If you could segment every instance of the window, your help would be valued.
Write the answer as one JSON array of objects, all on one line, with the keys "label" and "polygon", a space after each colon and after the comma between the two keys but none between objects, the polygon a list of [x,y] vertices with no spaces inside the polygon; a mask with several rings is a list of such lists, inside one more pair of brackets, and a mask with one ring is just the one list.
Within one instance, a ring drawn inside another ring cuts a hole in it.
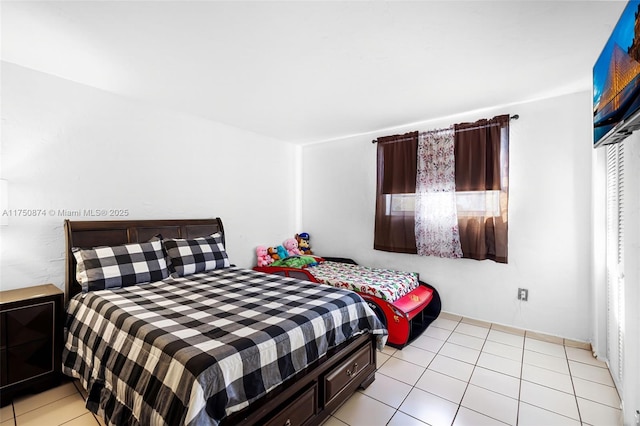
[{"label": "window", "polygon": [[[472,191],[456,191],[456,203],[458,215],[465,216],[482,216],[489,212],[492,216],[496,216],[500,214],[500,191],[493,191],[480,192]],[[385,194],[385,215],[415,215],[415,194],[411,194]]]},{"label": "window", "polygon": [[[428,234],[427,238],[434,238],[434,228],[438,228],[451,233],[462,249],[462,256],[479,260],[488,259],[507,264],[507,236],[509,115],[502,115],[489,120],[480,120],[476,122],[456,124],[453,130],[443,129],[432,132],[452,131],[454,148],[453,164],[440,163],[432,173],[441,173],[443,168],[455,166],[455,177],[451,176],[451,185],[455,185],[455,196],[439,187],[429,192],[427,212],[429,216],[427,233],[422,228],[424,224],[420,217],[426,210],[421,197],[420,208],[416,209],[416,179],[422,172],[423,163],[418,156],[422,149],[418,149],[418,138],[431,132],[420,134],[416,132],[378,139],[378,175],[374,248],[380,250],[408,253],[425,253],[417,248],[424,244],[424,235]],[[435,235],[436,244],[446,241],[449,245],[451,237]],[[438,219],[439,210],[453,218],[454,222]],[[433,151],[428,162],[433,170]],[[448,247],[443,253],[456,252]],[[455,203],[450,207],[440,208],[449,203]],[[440,180],[443,176],[435,176],[433,180]]]},{"label": "window", "polygon": [[491,190],[489,191],[456,191],[456,200],[457,212],[459,216],[472,217],[476,217],[488,215],[491,216],[500,216],[500,191],[496,190]]},{"label": "window", "polygon": [[415,193],[408,194],[385,194],[385,214],[389,216],[394,215],[394,216],[405,215],[414,215],[415,207]]}]

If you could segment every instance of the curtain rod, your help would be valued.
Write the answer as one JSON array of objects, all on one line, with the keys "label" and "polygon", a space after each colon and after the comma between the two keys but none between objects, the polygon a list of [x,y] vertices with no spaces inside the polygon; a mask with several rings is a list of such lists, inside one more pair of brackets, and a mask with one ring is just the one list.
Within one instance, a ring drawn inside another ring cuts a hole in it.
[{"label": "curtain rod", "polygon": [[[450,127],[446,127],[448,128],[444,128],[426,131],[420,133],[435,133],[443,131],[449,130],[452,128]],[[460,130],[460,131],[464,131],[473,130],[481,128],[488,127],[489,126],[479,126],[477,127],[469,128]],[[512,115],[514,116],[510,116],[510,120],[518,120],[520,115],[516,114]],[[400,138],[395,141],[395,142],[399,142],[407,140],[411,140],[413,138]],[[373,145],[374,144],[378,142],[378,141],[379,140],[376,139],[372,140]]]}]

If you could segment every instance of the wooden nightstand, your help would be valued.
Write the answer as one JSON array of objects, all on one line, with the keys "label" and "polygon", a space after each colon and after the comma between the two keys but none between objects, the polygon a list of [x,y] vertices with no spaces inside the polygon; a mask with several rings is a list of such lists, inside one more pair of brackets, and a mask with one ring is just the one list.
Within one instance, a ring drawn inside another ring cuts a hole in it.
[{"label": "wooden nightstand", "polygon": [[0,406],[8,404],[16,393],[25,390],[42,391],[57,384],[60,378],[61,366],[63,303],[64,293],[52,283],[37,286],[0,292]]}]

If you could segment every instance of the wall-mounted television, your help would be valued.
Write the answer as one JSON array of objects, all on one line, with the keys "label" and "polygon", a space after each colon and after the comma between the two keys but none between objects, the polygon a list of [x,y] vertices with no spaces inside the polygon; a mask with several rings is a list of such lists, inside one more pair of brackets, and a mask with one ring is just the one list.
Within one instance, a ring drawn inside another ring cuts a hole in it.
[{"label": "wall-mounted television", "polygon": [[618,142],[625,138],[635,130],[640,128],[640,1],[629,1],[625,8],[604,48],[593,67],[593,111],[594,147]]}]

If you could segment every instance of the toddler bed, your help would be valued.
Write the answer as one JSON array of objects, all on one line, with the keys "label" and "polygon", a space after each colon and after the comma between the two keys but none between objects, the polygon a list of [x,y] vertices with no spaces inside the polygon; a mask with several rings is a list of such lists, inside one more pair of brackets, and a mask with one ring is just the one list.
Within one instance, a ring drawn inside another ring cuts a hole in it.
[{"label": "toddler bed", "polygon": [[355,291],[367,302],[388,330],[388,345],[401,349],[421,334],[438,316],[441,310],[440,296],[435,288],[428,284],[419,280],[416,273],[405,272],[379,268],[371,268],[358,265],[353,259],[325,257],[317,258],[320,262],[302,267],[272,266],[255,266],[254,270],[262,272],[300,279]]},{"label": "toddler bed", "polygon": [[66,296],[68,303],[62,360],[64,373],[79,380],[88,392],[87,408],[112,425],[156,425],[319,424],[360,387],[366,387],[375,379],[376,349],[384,345],[387,332],[365,301],[355,293],[329,287],[324,288],[293,278],[270,275],[231,266],[224,248],[224,233],[220,218],[203,220],[65,221],[66,242]]}]

